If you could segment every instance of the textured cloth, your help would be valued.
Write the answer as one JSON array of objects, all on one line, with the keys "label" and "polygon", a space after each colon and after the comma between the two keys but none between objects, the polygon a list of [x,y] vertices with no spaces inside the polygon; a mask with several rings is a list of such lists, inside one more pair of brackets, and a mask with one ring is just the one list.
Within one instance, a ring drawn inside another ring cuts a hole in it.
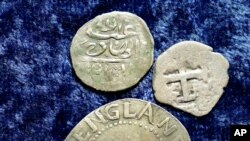
[{"label": "textured cloth", "polygon": [[[178,118],[187,129],[193,141],[229,140],[229,128],[231,124],[250,124],[250,45],[250,0],[206,0],[202,1],[188,0],[177,1],[149,0],[93,0],[73,1],[51,0],[38,1],[26,0],[0,0],[0,104],[0,141],[16,141],[63,140],[75,125],[90,112],[106,103],[123,98],[138,98],[158,104]],[[116,10],[127,11],[138,15],[147,23],[155,41],[154,59],[175,43],[185,40],[195,40],[213,47],[214,51],[223,54],[230,64],[229,73],[230,79],[223,95],[212,111],[208,115],[198,118],[167,105],[158,103],[154,97],[152,87],[152,69],[132,88],[113,94],[97,91],[83,84],[77,77],[73,70],[69,52],[71,41],[78,28],[91,19],[100,14]]]}]

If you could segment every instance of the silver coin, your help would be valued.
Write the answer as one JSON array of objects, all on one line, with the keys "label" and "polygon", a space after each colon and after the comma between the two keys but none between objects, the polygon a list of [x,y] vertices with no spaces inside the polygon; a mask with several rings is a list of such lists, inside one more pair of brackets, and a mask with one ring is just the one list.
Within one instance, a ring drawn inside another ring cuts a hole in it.
[{"label": "silver coin", "polygon": [[97,109],[88,115],[77,124],[69,134],[66,139],[66,141],[190,141],[189,135],[184,126],[171,114],[160,107],[156,105],[146,101],[135,99],[121,99],[123,100],[118,100],[105,105]]},{"label": "silver coin", "polygon": [[153,51],[154,41],[145,22],[139,17],[133,14],[126,12],[111,12],[96,17],[85,24],[79,29],[73,39],[70,51],[74,70],[75,70],[77,76],[86,84],[98,90],[107,91],[116,91],[128,88],[136,84],[142,78],[152,65],[153,59]]},{"label": "silver coin", "polygon": [[227,72],[229,67],[229,63],[221,54],[212,52],[212,48],[208,46],[198,42],[192,41],[185,41],[174,45],[167,50],[158,57],[154,70],[153,81],[153,88],[155,92],[155,96],[158,101],[172,106],[192,114],[196,116],[202,116],[208,114],[212,109],[218,101],[221,96],[223,92],[223,88],[227,85],[229,77]]}]

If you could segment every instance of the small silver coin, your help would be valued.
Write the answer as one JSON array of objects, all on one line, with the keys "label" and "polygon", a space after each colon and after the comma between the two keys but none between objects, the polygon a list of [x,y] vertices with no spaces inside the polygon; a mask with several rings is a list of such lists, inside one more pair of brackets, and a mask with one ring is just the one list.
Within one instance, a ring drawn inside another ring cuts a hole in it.
[{"label": "small silver coin", "polygon": [[70,51],[73,67],[77,75],[82,82],[98,90],[107,91],[116,91],[128,88],[136,84],[142,78],[152,65],[153,59],[153,51],[154,41],[145,22],[139,17],[133,14],[126,12],[113,12],[109,13],[103,14],[96,17],[85,24],[79,29],[73,39]]},{"label": "small silver coin", "polygon": [[146,101],[135,99],[122,99],[110,103],[103,106],[97,109],[88,115],[79,122],[67,136],[66,141],[190,141],[189,135],[184,126],[171,114],[160,107],[156,105]]},{"label": "small silver coin", "polygon": [[221,54],[212,52],[212,48],[204,44],[198,42],[192,41],[185,41],[174,45],[167,50],[158,57],[154,70],[153,81],[153,88],[155,92],[155,96],[158,101],[162,103],[168,104],[172,106],[192,114],[196,116],[202,116],[208,114],[212,109],[218,101],[221,96],[223,92],[223,88],[227,85],[229,77],[227,72],[229,67],[229,63]]}]

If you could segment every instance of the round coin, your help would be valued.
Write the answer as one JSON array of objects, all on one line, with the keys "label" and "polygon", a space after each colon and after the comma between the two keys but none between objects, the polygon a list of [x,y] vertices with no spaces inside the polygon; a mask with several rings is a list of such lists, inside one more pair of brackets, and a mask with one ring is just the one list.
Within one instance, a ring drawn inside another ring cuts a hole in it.
[{"label": "round coin", "polygon": [[174,45],[167,50],[158,57],[154,70],[153,81],[153,87],[155,92],[155,96],[158,101],[172,106],[192,114],[196,116],[202,116],[208,114],[212,109],[218,101],[221,96],[223,92],[223,88],[227,85],[229,77],[227,71],[229,67],[229,63],[222,55],[218,53],[212,52],[212,48],[204,44],[198,42],[192,41],[184,41]]},{"label": "round coin", "polygon": [[184,126],[171,114],[160,107],[156,105],[146,101],[135,99],[122,99],[110,103],[103,106],[97,109],[88,115],[77,124],[67,137],[65,141],[176,141],[180,140],[183,141],[190,141],[189,135]]},{"label": "round coin", "polygon": [[107,91],[116,91],[128,88],[136,84],[142,78],[152,65],[153,59],[153,51],[154,41],[145,22],[139,17],[133,14],[126,12],[112,12],[103,14],[96,17],[85,24],[79,29],[73,39],[70,51],[73,67],[77,75],[82,82],[98,90]]}]

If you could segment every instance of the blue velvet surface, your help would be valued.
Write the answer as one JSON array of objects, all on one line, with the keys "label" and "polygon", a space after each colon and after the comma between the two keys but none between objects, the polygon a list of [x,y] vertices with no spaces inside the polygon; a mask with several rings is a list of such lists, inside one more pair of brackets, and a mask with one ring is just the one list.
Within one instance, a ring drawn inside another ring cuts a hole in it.
[{"label": "blue velvet surface", "polygon": [[[250,0],[206,0],[202,1],[190,0],[175,1],[151,0],[102,0],[80,1],[44,0],[43,1],[19,0],[15,1],[1,0],[0,5],[0,100],[0,141],[16,141],[63,140],[76,124],[91,111],[111,101],[123,98],[137,98],[153,102],[158,104],[170,112],[180,120],[187,129],[193,141],[229,140],[229,125],[234,124],[250,124],[250,27]],[[86,86],[78,79],[73,71],[69,52],[71,41],[78,28],[91,19],[100,14],[115,11],[128,11],[136,14],[146,21],[155,40],[155,59],[173,44],[185,40],[194,40],[212,46],[215,52],[223,54],[228,60],[230,64],[229,73],[230,79],[223,95],[212,111],[208,115],[198,118],[169,106],[158,103],[153,96],[152,83],[152,67],[137,85],[127,90],[113,94],[100,92]]]}]

